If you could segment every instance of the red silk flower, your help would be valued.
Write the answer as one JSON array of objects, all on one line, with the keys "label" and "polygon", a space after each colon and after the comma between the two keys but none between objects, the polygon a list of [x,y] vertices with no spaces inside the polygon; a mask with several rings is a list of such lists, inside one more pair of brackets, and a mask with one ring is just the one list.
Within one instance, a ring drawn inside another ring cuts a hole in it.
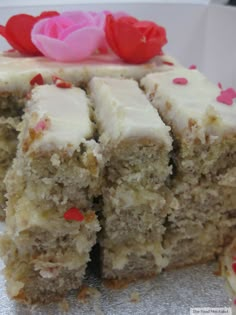
[{"label": "red silk flower", "polygon": [[31,31],[35,23],[42,19],[58,15],[60,14],[54,11],[50,11],[48,12],[44,12],[39,15],[35,17],[27,14],[20,14],[12,16],[7,22],[5,27],[0,24],[0,33],[8,42],[13,48],[23,54],[30,55],[41,55],[41,53],[31,41]]},{"label": "red silk flower", "polygon": [[150,21],[140,21],[133,17],[129,16],[125,16],[118,18],[116,18],[110,14],[106,18],[105,32],[107,41],[113,51],[122,59],[127,62],[136,64],[143,63],[149,60],[155,56],[162,54],[162,47],[167,43],[166,32],[164,28]]}]

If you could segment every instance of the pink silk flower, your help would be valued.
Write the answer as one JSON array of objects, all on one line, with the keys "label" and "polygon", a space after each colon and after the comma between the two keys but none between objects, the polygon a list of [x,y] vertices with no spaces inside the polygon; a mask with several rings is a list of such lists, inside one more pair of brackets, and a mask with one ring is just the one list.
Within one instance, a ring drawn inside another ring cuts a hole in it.
[{"label": "pink silk flower", "polygon": [[[87,58],[96,52],[107,52],[107,46],[104,29],[106,18],[108,11],[103,11],[98,13],[92,12],[75,11],[73,12],[65,12],[58,16],[42,20],[36,23],[33,28],[31,34],[32,41],[37,48],[41,51],[43,55],[52,59],[65,62],[73,62],[82,60]],[[126,14],[120,12],[115,15],[121,16]]]}]

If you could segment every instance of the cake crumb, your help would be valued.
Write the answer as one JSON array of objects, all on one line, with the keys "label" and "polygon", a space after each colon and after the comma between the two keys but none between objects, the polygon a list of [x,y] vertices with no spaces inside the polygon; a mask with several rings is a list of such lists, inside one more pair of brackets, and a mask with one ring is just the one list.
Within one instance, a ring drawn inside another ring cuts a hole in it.
[{"label": "cake crumb", "polygon": [[86,303],[92,298],[99,298],[101,295],[100,291],[94,287],[82,286],[82,287],[78,295],[78,300],[82,303]]},{"label": "cake crumb", "polygon": [[51,157],[51,159],[50,160],[53,166],[58,167],[60,166],[60,158],[58,154],[54,153]]},{"label": "cake crumb", "polygon": [[130,296],[130,302],[135,303],[141,302],[140,301],[140,294],[137,292],[132,292]]}]

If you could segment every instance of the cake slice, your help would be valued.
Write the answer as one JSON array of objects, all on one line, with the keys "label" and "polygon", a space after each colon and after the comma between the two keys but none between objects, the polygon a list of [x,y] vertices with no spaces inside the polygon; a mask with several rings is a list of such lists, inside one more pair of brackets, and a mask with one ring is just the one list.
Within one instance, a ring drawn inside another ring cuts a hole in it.
[{"label": "cake slice", "polygon": [[[174,140],[174,148],[172,159],[174,166],[174,173],[168,185],[178,202],[178,207],[169,214],[167,222],[168,227],[165,234],[164,246],[170,261],[169,267],[177,267],[189,264],[206,261],[214,258],[233,237],[236,233],[236,189],[234,184],[236,161],[236,129],[235,125],[236,113],[236,105],[233,88],[225,91],[210,82],[198,71],[179,68],[167,73],[158,73],[147,75],[141,83],[152,103],[159,112],[164,122],[171,127]],[[226,100],[223,98],[230,93]]]},{"label": "cake slice", "polygon": [[7,289],[10,296],[30,303],[38,302],[49,302],[63,296],[71,289],[78,288],[81,284],[92,247],[96,241],[96,233],[100,228],[92,203],[93,197],[100,193],[100,178],[101,158],[98,145],[93,139],[94,133],[94,126],[90,118],[91,112],[89,101],[84,91],[74,87],[63,89],[54,86],[45,85],[34,88],[27,105],[20,133],[17,154],[12,167],[7,174],[6,181],[8,202],[6,212],[6,233],[1,239],[1,250],[6,266],[4,271],[7,282]]},{"label": "cake slice", "polygon": [[132,80],[105,78],[93,78],[89,85],[89,89],[95,110],[95,116],[98,127],[100,142],[105,165],[104,170],[105,182],[103,186],[103,230],[100,240],[102,251],[102,269],[104,278],[134,278],[147,276],[159,272],[166,264],[162,256],[162,239],[165,229],[165,220],[167,216],[169,204],[172,200],[169,191],[165,185],[165,182],[171,173],[171,168],[169,164],[169,156],[172,146],[168,128],[162,121],[157,112],[151,105],[136,81]]}]

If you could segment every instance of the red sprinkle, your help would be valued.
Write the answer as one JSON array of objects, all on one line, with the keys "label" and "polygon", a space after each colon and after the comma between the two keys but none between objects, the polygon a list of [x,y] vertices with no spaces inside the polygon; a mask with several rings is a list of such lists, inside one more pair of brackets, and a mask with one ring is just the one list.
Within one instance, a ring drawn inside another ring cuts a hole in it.
[{"label": "red sprinkle", "polygon": [[45,120],[40,120],[34,128],[35,131],[38,132],[39,132],[46,129],[47,128],[47,124]]},{"label": "red sprinkle", "polygon": [[30,81],[30,85],[33,86],[36,84],[38,85],[42,85],[44,84],[44,80],[41,74],[39,72],[37,75],[33,77]]},{"label": "red sprinkle", "polygon": [[218,87],[221,89],[223,89],[223,87],[221,83],[219,81],[218,83]]},{"label": "red sprinkle", "polygon": [[236,274],[236,262],[233,262],[232,264],[232,268],[235,274]]},{"label": "red sprinkle", "polygon": [[216,100],[221,103],[228,105],[232,105],[233,103],[233,99],[236,98],[236,92],[233,88],[229,88],[225,90],[223,90],[221,91],[219,96],[217,96]]},{"label": "red sprinkle", "polygon": [[176,78],[174,79],[173,80],[174,85],[175,84],[182,85],[186,85],[188,82],[189,81],[185,78]]},{"label": "red sprinkle", "polygon": [[234,304],[235,306],[236,304],[236,297],[233,302]]},{"label": "red sprinkle", "polygon": [[80,222],[84,220],[84,216],[81,211],[77,208],[75,207],[73,207],[69,209],[64,213],[64,219],[69,220],[71,220],[80,221]]},{"label": "red sprinkle", "polygon": [[53,83],[59,88],[70,88],[72,87],[72,83],[71,83],[67,81],[65,81],[59,77],[55,76],[52,76]]},{"label": "red sprinkle", "polygon": [[174,64],[173,62],[165,61],[163,61],[163,64],[171,66],[175,65]]},{"label": "red sprinkle", "polygon": [[234,256],[233,255],[232,260],[236,260],[236,256]]},{"label": "red sprinkle", "polygon": [[196,65],[190,65],[189,68],[191,70],[197,69]]}]

